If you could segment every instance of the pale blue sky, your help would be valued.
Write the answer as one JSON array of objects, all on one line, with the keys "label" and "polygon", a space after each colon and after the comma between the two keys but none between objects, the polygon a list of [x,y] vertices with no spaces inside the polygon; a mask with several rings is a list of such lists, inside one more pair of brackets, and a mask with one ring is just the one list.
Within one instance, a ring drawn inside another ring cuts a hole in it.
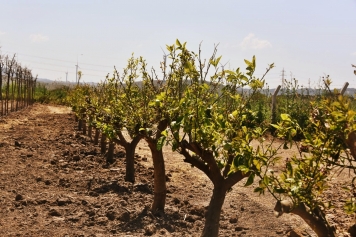
[{"label": "pale blue sky", "polygon": [[0,0],[0,46],[3,54],[17,53],[20,62],[42,78],[65,80],[67,69],[69,81],[75,81],[75,66],[78,54],[79,65],[85,82],[103,80],[106,74],[112,72],[115,64],[120,70],[134,51],[136,56],[143,56],[150,65],[158,69],[166,44],[173,44],[176,38],[183,42],[187,41],[188,49],[198,51],[199,42],[203,41],[203,53],[207,58],[212,51],[215,43],[219,43],[218,55],[222,55],[222,62],[232,69],[244,66],[243,59],[249,59],[255,54],[257,59],[257,76],[262,75],[267,65],[274,62],[276,66],[266,78],[272,88],[281,83],[281,70],[285,69],[286,78],[290,78],[290,74],[307,87],[309,78],[312,86],[316,85],[321,76],[330,75],[336,87],[341,87],[347,80],[351,87],[356,87],[356,80],[351,63],[356,65],[356,0],[252,0],[248,1],[230,0],[211,1],[207,0],[185,0],[177,1],[163,0],[127,1],[61,0]]}]

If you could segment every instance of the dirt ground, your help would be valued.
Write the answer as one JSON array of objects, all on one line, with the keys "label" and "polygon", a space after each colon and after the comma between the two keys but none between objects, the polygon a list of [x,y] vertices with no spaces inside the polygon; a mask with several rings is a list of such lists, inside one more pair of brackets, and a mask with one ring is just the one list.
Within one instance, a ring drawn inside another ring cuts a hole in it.
[{"label": "dirt ground", "polygon": [[[212,193],[212,185],[203,173],[185,163],[180,155],[171,151],[169,147],[164,148],[166,164],[168,194],[165,215],[154,216],[149,210],[152,200],[153,170],[150,152],[144,141],[140,142],[136,153],[136,184],[124,182],[124,151],[118,146],[115,151],[115,164],[108,166],[98,146],[94,146],[89,137],[76,130],[77,124],[69,108],[64,107],[36,104],[35,105],[0,119],[0,236],[127,236],[200,236],[203,226],[205,208],[208,204]],[[224,205],[220,223],[220,236],[315,236],[299,217],[288,213],[276,219],[273,212],[275,201],[270,195],[260,196],[253,192],[253,187],[243,187],[244,181],[234,187],[228,194]],[[328,219],[337,228],[338,236],[352,236],[346,231],[354,222],[354,215],[343,214],[341,200],[348,196],[341,188],[342,184],[347,184],[351,178],[343,172],[341,176],[334,177],[330,183],[332,190],[325,193],[325,198],[334,201],[335,208],[328,210]],[[282,155],[286,157],[291,156],[290,152]]]}]

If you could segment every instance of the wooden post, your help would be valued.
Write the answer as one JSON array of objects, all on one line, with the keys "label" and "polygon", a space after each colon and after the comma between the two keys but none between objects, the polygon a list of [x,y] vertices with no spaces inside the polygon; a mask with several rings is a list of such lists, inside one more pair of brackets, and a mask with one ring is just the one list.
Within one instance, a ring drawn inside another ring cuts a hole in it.
[{"label": "wooden post", "polygon": [[345,95],[343,94],[345,93],[347,88],[349,85],[348,81],[347,83],[346,81],[340,93],[341,95]]},{"label": "wooden post", "polygon": [[281,85],[278,85],[278,86],[275,91],[272,97],[272,109],[271,107],[272,113],[272,124],[275,124],[277,121],[277,95],[281,87]]}]

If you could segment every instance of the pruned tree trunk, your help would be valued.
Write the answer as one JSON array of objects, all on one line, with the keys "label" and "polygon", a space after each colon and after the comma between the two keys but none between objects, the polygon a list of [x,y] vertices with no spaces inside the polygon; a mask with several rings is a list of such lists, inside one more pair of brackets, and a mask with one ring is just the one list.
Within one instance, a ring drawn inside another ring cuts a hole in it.
[{"label": "pruned tree trunk", "polygon": [[86,135],[87,129],[86,124],[86,120],[84,119],[83,118],[82,123],[83,134]]},{"label": "pruned tree trunk", "polygon": [[98,145],[99,139],[100,131],[97,127],[95,130],[94,143],[94,145]]},{"label": "pruned tree trunk", "polygon": [[114,155],[115,143],[111,141],[109,143],[108,151],[106,155],[106,162],[111,164],[114,163]]},{"label": "pruned tree trunk", "polygon": [[213,194],[211,198],[205,218],[205,225],[203,230],[202,237],[217,237],[219,232],[219,224],[221,211],[223,206],[227,190],[224,187],[220,186],[215,186],[213,190]]},{"label": "pruned tree trunk", "polygon": [[165,167],[162,149],[160,150],[157,149],[157,143],[149,142],[149,147],[151,151],[153,161],[154,171],[154,198],[151,210],[154,212],[160,211],[164,211],[165,204],[166,200],[166,192],[167,194],[166,184]]},{"label": "pruned tree trunk", "polygon": [[[213,194],[210,201],[206,215],[205,223],[202,235],[202,237],[217,237],[219,232],[219,225],[220,215],[227,191],[237,183],[241,181],[244,178],[249,176],[251,174],[249,172],[245,173],[238,171],[228,175],[228,171],[230,171],[231,164],[233,160],[231,155],[228,158],[228,163],[222,171],[222,173],[216,161],[212,152],[208,150],[204,150],[200,145],[194,142],[190,143],[187,141],[183,141],[181,144],[181,154],[185,157],[184,161],[196,167],[207,175],[213,184],[214,185]],[[194,152],[195,155],[191,155],[189,151]]]},{"label": "pruned tree trunk", "polygon": [[135,182],[135,172],[134,161],[135,147],[134,149],[131,145],[127,145],[125,148],[126,156],[126,168],[125,181],[133,183]]},{"label": "pruned tree trunk", "polygon": [[101,153],[104,154],[105,154],[106,150],[106,136],[103,132],[102,134],[101,141]]},{"label": "pruned tree trunk", "polygon": [[278,201],[276,204],[274,209],[278,217],[279,216],[280,216],[284,213],[292,213],[301,217],[311,228],[316,233],[318,237],[334,237],[336,236],[335,229],[329,225],[329,224],[325,218],[322,214],[320,210],[317,209],[312,211],[307,207],[306,207],[304,203],[300,203],[298,206],[294,207],[292,202],[288,200],[283,200],[282,202]]},{"label": "pruned tree trunk", "polygon": [[135,181],[135,159],[134,161],[135,151],[137,146],[140,140],[143,138],[142,135],[136,135],[132,138],[131,142],[127,141],[123,135],[120,130],[117,135],[118,135],[118,139],[114,139],[117,144],[125,148],[126,158],[126,168],[125,181],[134,183]]},{"label": "pruned tree trunk", "polygon": [[82,129],[83,120],[81,119],[79,119],[78,122],[78,131],[81,131]]},{"label": "pruned tree trunk", "polygon": [[89,124],[88,129],[88,136],[90,139],[91,141],[92,139],[92,126],[93,125]]}]

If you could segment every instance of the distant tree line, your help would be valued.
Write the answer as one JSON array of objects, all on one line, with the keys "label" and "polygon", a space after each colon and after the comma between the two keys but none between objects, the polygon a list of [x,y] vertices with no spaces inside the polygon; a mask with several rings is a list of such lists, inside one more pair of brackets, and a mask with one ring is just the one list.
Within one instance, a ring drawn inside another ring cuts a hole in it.
[{"label": "distant tree line", "polygon": [[38,76],[34,77],[31,70],[27,67],[23,67],[16,59],[16,53],[12,56],[0,54],[0,99],[1,103],[0,108],[0,115],[3,116],[11,112],[21,109],[30,105],[34,102],[34,96],[36,84],[37,77]]}]

